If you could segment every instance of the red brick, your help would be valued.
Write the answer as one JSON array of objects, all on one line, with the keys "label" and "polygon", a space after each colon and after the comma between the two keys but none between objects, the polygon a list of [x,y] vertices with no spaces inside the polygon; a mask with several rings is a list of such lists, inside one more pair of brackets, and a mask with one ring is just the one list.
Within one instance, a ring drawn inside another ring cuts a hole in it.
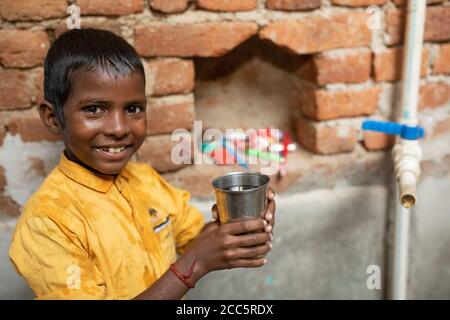
[{"label": "red brick", "polygon": [[317,8],[321,6],[321,1],[323,0],[267,0],[266,2],[266,6],[268,9],[275,10],[283,10],[287,11],[304,10],[308,10]]},{"label": "red brick", "polygon": [[385,0],[331,0],[332,4],[346,6],[354,7],[361,6],[378,5],[382,5],[387,1]]},{"label": "red brick", "polygon": [[161,98],[153,98],[149,100],[147,108],[147,134],[151,134],[171,133],[174,129],[183,128],[190,129],[193,127],[193,123],[195,119],[194,100],[192,94],[185,96],[169,96]]},{"label": "red brick", "polygon": [[[402,5],[406,5],[406,0],[393,0],[394,3],[398,6]],[[443,0],[427,0],[427,4],[431,4],[442,3]]]},{"label": "red brick", "polygon": [[312,53],[337,48],[360,46],[369,45],[371,41],[371,30],[367,27],[366,22],[368,17],[367,13],[357,12],[336,14],[328,17],[318,16],[310,16],[297,21],[286,21],[269,23],[266,27],[261,30],[259,34],[262,39],[267,39],[280,46],[285,47],[298,54]]},{"label": "red brick", "polygon": [[346,117],[360,116],[373,114],[377,108],[378,103],[378,99],[381,89],[376,87],[359,90],[328,91],[325,89],[319,89],[305,85],[296,89],[297,93],[297,102],[303,114],[309,118],[317,120],[325,120]]},{"label": "red brick", "polygon": [[450,101],[450,85],[443,82],[434,82],[425,84],[420,87],[419,102],[419,109],[429,108],[433,108],[447,105]]},{"label": "red brick", "polygon": [[[242,167],[236,164],[222,165],[214,165],[203,163],[184,167],[178,171],[163,174],[164,179],[176,187],[189,191],[192,196],[205,197],[214,197],[214,193],[211,184],[212,180],[218,177],[231,172],[242,171]],[[282,179],[277,178],[276,174],[271,175],[270,186],[278,193],[288,190],[300,177],[303,178],[309,174],[314,175],[319,171],[322,173],[324,164],[315,165],[320,162],[319,157],[314,158],[314,166],[310,164],[311,155],[301,150],[289,154],[289,160],[287,166],[287,170],[288,174]],[[250,164],[250,170],[256,172],[261,172],[261,167],[267,168],[267,165]]]},{"label": "red brick", "polygon": [[424,36],[425,41],[446,41],[450,40],[450,7],[448,6],[445,7],[441,6],[431,6],[427,7],[426,18],[426,24]]},{"label": "red brick", "polygon": [[433,69],[433,74],[441,74],[439,73],[449,74],[450,72],[450,44],[445,44],[440,47],[440,50],[437,58],[434,64]]},{"label": "red brick", "polygon": [[[366,152],[359,147],[354,152],[335,156],[327,156],[315,155],[307,152],[302,148],[296,151],[289,153],[287,167],[287,175],[280,179],[276,175],[271,175],[271,179],[270,184],[277,194],[286,191],[305,187],[307,189],[322,188],[325,186],[333,186],[340,181],[349,179],[363,184],[374,182],[374,178],[381,183],[386,176],[386,166],[391,164],[391,160],[383,152]],[[243,171],[238,165],[218,165],[196,164],[181,169],[175,172],[163,174],[164,179],[175,186],[189,191],[193,196],[214,198],[214,194],[211,185],[211,181],[215,178],[224,174],[235,171]],[[254,168],[251,164],[249,168],[253,171],[261,172],[259,167]],[[450,167],[450,161],[447,161],[448,167]]]},{"label": "red brick", "polygon": [[[402,75],[403,47],[399,47],[395,48],[389,48],[381,52],[374,54],[374,76],[376,81],[393,81],[400,80]],[[427,73],[427,69],[429,61],[429,51],[427,48],[423,48],[422,54],[421,65],[421,76],[424,77]]]},{"label": "red brick", "polygon": [[0,167],[0,191],[3,191],[5,186],[6,186],[7,180],[6,181],[5,171],[3,167],[1,165]]},{"label": "red brick", "polygon": [[202,57],[219,56],[223,55],[253,35],[257,32],[257,25],[254,23],[236,22],[224,23],[205,23],[181,25],[167,25],[161,24],[149,26],[143,26],[135,28],[135,36],[134,41],[137,52],[144,56],[177,56],[181,57],[198,56]]},{"label": "red brick", "polygon": [[44,126],[36,109],[32,112],[13,118],[9,120],[6,126],[9,133],[13,135],[19,134],[24,142],[33,142],[46,140],[49,141],[56,141],[61,140],[61,137],[56,135],[51,134]]},{"label": "red brick", "polygon": [[320,85],[343,82],[350,83],[354,83],[363,82],[369,79],[371,70],[371,52],[367,49],[356,51],[352,51],[343,53],[335,54],[324,53],[312,55],[308,61],[300,67],[297,73],[300,77],[307,79]]},{"label": "red brick", "polygon": [[163,58],[152,60],[146,63],[147,94],[156,96],[181,93],[187,93],[192,91],[194,87],[195,76],[194,71],[194,66],[193,61],[174,58]]},{"label": "red brick", "polygon": [[388,36],[385,42],[389,45],[394,45],[404,41],[401,39],[403,38],[405,19],[405,13],[398,9],[389,9],[385,14],[385,20],[386,32]]},{"label": "red brick", "polygon": [[159,172],[165,172],[174,171],[183,167],[188,164],[175,164],[171,158],[172,148],[179,143],[171,140],[171,135],[167,134],[165,135],[159,135],[151,136],[147,137],[145,141],[138,151],[137,154],[139,161],[144,162],[150,164],[153,168]]},{"label": "red brick", "polygon": [[4,194],[0,194],[0,204],[1,212],[4,213],[9,216],[13,217],[17,217],[20,215],[21,209],[20,205],[10,197]]},{"label": "red brick", "polygon": [[328,127],[302,118],[298,119],[296,124],[297,130],[297,136],[300,144],[306,149],[314,153],[323,154],[334,154],[338,153],[349,152],[353,150],[356,144],[357,140],[356,130],[349,126],[332,126]]},{"label": "red brick", "polygon": [[44,98],[44,70],[43,68],[39,68],[37,71],[36,80],[36,84],[35,84],[37,92],[36,104],[39,105],[43,103],[45,99]]},{"label": "red brick", "polygon": [[372,131],[364,131],[364,136],[363,141],[364,145],[367,150],[372,150],[372,151],[388,149],[392,147],[395,143],[395,137],[390,135],[385,134]]},{"label": "red brick", "polygon": [[[83,28],[92,28],[111,31],[112,32],[120,36],[121,36],[121,24],[119,21],[115,20],[113,21],[109,20],[103,21],[84,21],[83,19],[83,22],[81,26]],[[55,38],[59,37],[62,33],[68,31],[67,27],[66,22],[63,22],[63,23],[55,28]]]},{"label": "red brick", "polygon": [[256,9],[256,0],[225,0],[227,1],[219,0],[197,0],[197,6],[200,8],[212,11],[227,11],[231,12],[244,11],[248,11]]},{"label": "red brick", "polygon": [[67,5],[67,0],[32,0],[34,1],[26,0],[0,0],[0,16],[7,20],[14,21],[29,21],[27,20],[38,21],[53,18],[65,17],[68,4]]},{"label": "red brick", "polygon": [[[450,40],[450,6],[445,7],[437,6],[432,6],[427,8],[426,15],[426,22],[424,36],[424,41],[443,41]],[[403,42],[404,32],[404,28],[406,21],[405,8],[401,9],[394,9],[388,10],[385,17],[386,29],[388,36],[386,43],[389,45],[395,45]]]},{"label": "red brick", "polygon": [[77,4],[81,10],[81,15],[114,15],[112,16],[125,15],[143,12],[144,8],[144,0],[124,0],[120,1],[114,0],[77,0]]},{"label": "red brick", "polygon": [[42,64],[50,44],[47,34],[43,31],[17,30],[0,30],[0,63],[5,67],[21,68],[30,67]]},{"label": "red brick", "polygon": [[165,13],[176,13],[181,12],[186,10],[188,6],[188,0],[150,0],[150,5],[153,10],[159,11]]},{"label": "red brick", "polygon": [[0,110],[5,110],[22,109],[30,107],[33,99],[36,93],[36,90],[29,73],[24,71],[6,70],[2,72],[0,70]]}]

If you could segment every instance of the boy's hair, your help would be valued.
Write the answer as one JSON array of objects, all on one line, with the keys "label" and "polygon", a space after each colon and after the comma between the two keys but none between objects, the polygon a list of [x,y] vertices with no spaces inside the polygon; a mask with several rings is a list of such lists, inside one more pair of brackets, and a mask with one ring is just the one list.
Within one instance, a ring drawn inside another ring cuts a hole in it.
[{"label": "boy's hair", "polygon": [[52,104],[57,118],[62,126],[64,126],[63,107],[71,91],[73,78],[75,72],[92,71],[105,71],[110,75],[115,77],[128,75],[136,71],[142,74],[145,82],[145,77],[144,70],[141,59],[135,50],[127,41],[111,32],[105,30],[89,29],[74,29],[66,32],[56,39],[50,48],[45,59],[44,68],[44,95],[46,101]]}]

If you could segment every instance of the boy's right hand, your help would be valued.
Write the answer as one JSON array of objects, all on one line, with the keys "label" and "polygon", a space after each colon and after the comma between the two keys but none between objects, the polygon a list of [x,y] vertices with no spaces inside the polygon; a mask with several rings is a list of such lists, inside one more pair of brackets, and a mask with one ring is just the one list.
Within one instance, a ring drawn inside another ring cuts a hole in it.
[{"label": "boy's right hand", "polygon": [[240,267],[247,268],[259,267],[265,264],[267,260],[263,257],[271,250],[270,235],[263,230],[267,224],[266,220],[260,219],[236,221],[221,225],[217,221],[210,226],[206,232],[202,232],[189,250],[195,257],[197,265],[202,275],[215,270],[227,269]]}]

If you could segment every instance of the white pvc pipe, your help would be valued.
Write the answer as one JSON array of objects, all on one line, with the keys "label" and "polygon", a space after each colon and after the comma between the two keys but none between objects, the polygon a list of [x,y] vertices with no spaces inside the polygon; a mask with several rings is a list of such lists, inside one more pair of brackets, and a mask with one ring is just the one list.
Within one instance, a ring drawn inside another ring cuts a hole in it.
[{"label": "white pvc pipe", "polygon": [[426,0],[409,0],[407,7],[407,15],[404,50],[403,55],[402,82],[401,93],[401,98],[402,122],[412,125],[417,125],[417,106],[419,91],[419,87],[423,41],[424,26],[425,22]]},{"label": "white pvc pipe", "polygon": [[[399,183],[399,193],[401,202],[403,206],[397,205],[395,224],[395,231],[394,254],[393,268],[394,274],[392,278],[391,293],[392,298],[398,300],[407,299],[408,261],[410,217],[410,210],[404,207],[412,207],[416,202],[416,186],[420,171],[420,164],[421,150],[418,141],[407,141],[399,138],[394,149],[396,178]],[[421,64],[423,34],[424,30],[426,5],[426,0],[409,0],[407,8],[407,19],[403,62],[401,96],[401,108],[402,112],[400,121],[405,124],[412,125],[417,125],[417,109]]]},{"label": "white pvc pipe", "polygon": [[396,300],[402,300],[406,299],[407,295],[408,267],[409,234],[410,218],[410,210],[397,203],[397,206],[395,222],[395,234],[394,261],[393,272],[394,272],[391,297]]}]

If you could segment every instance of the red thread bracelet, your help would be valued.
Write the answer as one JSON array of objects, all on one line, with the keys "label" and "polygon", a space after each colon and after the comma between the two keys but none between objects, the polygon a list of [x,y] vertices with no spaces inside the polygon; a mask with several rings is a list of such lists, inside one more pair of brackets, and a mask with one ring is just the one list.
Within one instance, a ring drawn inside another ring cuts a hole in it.
[{"label": "red thread bracelet", "polygon": [[195,288],[195,283],[194,285],[188,282],[187,279],[192,276],[194,267],[196,263],[196,259],[192,264],[189,270],[189,273],[187,274],[183,274],[177,270],[176,269],[174,264],[172,264],[170,265],[170,269],[179,279],[187,288]]}]

